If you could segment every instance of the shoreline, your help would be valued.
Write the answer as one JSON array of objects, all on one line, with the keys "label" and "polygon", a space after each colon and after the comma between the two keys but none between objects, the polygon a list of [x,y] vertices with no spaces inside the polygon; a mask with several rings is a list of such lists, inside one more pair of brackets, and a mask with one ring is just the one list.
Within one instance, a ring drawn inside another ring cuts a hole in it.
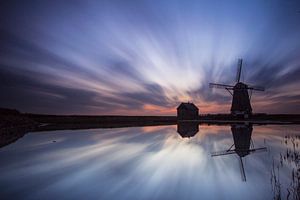
[{"label": "shoreline", "polygon": [[4,109],[0,109],[0,148],[16,141],[29,132],[39,132],[59,130],[76,130],[85,129],[108,128],[116,128],[135,127],[152,126],[175,125],[181,124],[206,125],[221,125],[241,124],[264,125],[272,124],[273,125],[291,125],[300,124],[300,115],[289,115],[279,114],[275,115],[257,114],[248,119],[239,119],[228,114],[204,115],[200,115],[197,119],[191,120],[177,120],[176,116],[103,116],[63,115],[49,115],[35,114],[21,113],[16,110]]},{"label": "shoreline", "polygon": [[21,115],[41,124],[41,123],[48,124],[78,124],[98,124],[103,126],[116,125],[123,125],[134,126],[135,124],[138,126],[149,124],[171,123],[184,122],[184,121],[188,122],[216,124],[246,123],[259,124],[300,124],[300,114],[253,114],[250,118],[246,119],[242,119],[228,114],[215,114],[199,115],[198,119],[186,120],[178,120],[176,116],[133,116],[111,115],[54,115],[32,114],[21,114]]}]

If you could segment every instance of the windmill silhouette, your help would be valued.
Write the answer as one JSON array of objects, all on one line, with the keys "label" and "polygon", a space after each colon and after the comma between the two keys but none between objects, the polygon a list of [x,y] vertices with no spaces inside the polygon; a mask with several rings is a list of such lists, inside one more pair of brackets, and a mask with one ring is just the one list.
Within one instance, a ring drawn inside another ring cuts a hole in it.
[{"label": "windmill silhouette", "polygon": [[[227,90],[232,96],[231,114],[235,116],[243,116],[244,118],[248,118],[252,113],[252,109],[250,101],[251,100],[252,92],[253,90],[258,91],[265,91],[264,87],[256,86],[251,86],[240,81],[242,69],[242,63],[243,63],[242,59],[239,59],[237,69],[236,82],[234,86],[232,85],[221,84],[215,83],[211,83],[209,84],[211,88],[222,88]],[[250,90],[250,96],[248,91],[248,90]]]},{"label": "windmill silhouette", "polygon": [[251,138],[252,132],[253,131],[252,124],[247,125],[245,124],[233,124],[235,125],[231,125],[231,129],[233,137],[234,143],[235,144],[231,145],[229,149],[225,151],[215,152],[211,154],[212,157],[219,156],[234,154],[238,154],[239,160],[241,175],[243,181],[246,181],[246,177],[244,168],[243,159],[243,158],[252,153],[266,151],[267,149],[266,147],[258,148],[254,148],[254,146],[253,142]]}]

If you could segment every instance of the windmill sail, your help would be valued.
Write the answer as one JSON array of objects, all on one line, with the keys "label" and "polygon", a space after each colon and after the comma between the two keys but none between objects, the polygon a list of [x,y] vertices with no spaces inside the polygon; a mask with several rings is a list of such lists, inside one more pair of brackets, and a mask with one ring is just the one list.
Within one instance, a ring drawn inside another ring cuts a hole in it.
[{"label": "windmill sail", "polygon": [[241,156],[239,160],[240,160],[240,168],[242,181],[246,182],[246,177],[243,163],[242,158]]},{"label": "windmill sail", "polygon": [[224,89],[228,88],[229,89],[233,89],[234,86],[230,85],[222,84],[213,83],[209,83],[210,88],[226,88]]},{"label": "windmill sail", "polygon": [[225,151],[220,151],[211,153],[212,158],[213,157],[226,155],[235,154],[236,154],[235,150],[227,150]]},{"label": "windmill sail", "polygon": [[250,86],[249,84],[248,89],[252,90],[261,91],[265,91],[265,88],[261,86]]},{"label": "windmill sail", "polygon": [[239,59],[238,62],[237,69],[236,82],[239,83],[240,81],[242,66],[242,59]]}]

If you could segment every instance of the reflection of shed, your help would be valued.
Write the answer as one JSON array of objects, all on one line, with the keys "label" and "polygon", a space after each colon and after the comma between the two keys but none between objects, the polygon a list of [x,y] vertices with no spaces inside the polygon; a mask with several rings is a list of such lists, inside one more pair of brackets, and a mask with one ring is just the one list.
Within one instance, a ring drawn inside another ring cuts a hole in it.
[{"label": "reflection of shed", "polygon": [[181,103],[177,108],[177,119],[180,120],[191,120],[198,119],[199,111],[199,109],[192,103],[187,102],[189,103]]},{"label": "reflection of shed", "polygon": [[199,124],[194,122],[182,122],[177,124],[177,131],[182,137],[183,138],[188,137],[192,137],[196,135],[199,131]]}]

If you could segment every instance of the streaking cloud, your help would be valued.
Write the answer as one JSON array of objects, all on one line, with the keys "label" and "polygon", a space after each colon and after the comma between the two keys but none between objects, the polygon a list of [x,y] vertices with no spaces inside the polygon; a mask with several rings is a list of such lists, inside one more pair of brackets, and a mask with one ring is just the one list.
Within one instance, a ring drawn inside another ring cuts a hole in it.
[{"label": "streaking cloud", "polygon": [[154,2],[150,1],[132,1],[128,2],[118,1],[78,1],[72,3],[62,2],[40,2],[30,1],[25,4],[18,3],[1,3],[0,40],[0,60],[1,106],[16,108],[26,112],[37,112],[61,114],[159,114],[164,115],[175,114],[175,109],[180,101],[194,101],[200,108],[200,112],[208,113],[229,112],[230,98],[227,93],[209,89],[208,82],[212,81],[230,83],[234,80],[237,58],[244,57],[245,65],[243,75],[247,82],[265,86],[267,91],[253,96],[254,112],[268,112],[299,113],[300,93],[297,89],[299,85],[300,67],[300,42],[298,38],[300,34],[300,5],[295,1],[264,2],[260,1],[243,2],[237,1],[222,2],[206,1],[189,2],[177,1]]}]

